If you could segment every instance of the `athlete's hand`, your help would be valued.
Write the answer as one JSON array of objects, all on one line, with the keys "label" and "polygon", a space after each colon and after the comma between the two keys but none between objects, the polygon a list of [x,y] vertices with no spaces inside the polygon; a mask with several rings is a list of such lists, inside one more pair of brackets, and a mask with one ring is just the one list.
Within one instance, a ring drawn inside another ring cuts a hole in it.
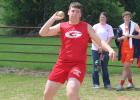
[{"label": "athlete's hand", "polygon": [[103,52],[103,48],[102,47],[98,47],[98,52],[101,53]]},{"label": "athlete's hand", "polygon": [[126,34],[128,35],[124,35],[130,38],[133,38],[134,36],[135,35]]},{"label": "athlete's hand", "polygon": [[118,38],[117,37],[117,41],[119,41],[119,42],[129,37],[125,35],[126,36],[122,36]]},{"label": "athlete's hand", "polygon": [[56,11],[58,12],[54,13],[52,17],[54,17],[52,18],[56,20],[60,20],[64,19],[65,15],[63,11]]},{"label": "athlete's hand", "polygon": [[109,56],[113,62],[114,60],[115,62],[116,56],[116,52],[112,49],[113,50],[109,50]]}]

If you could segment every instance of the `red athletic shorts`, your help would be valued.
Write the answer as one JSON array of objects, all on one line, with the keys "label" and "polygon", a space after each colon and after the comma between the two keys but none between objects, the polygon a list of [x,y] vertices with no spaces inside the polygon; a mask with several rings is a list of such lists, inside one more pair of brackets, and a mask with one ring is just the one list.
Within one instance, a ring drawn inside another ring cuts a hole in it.
[{"label": "red athletic shorts", "polygon": [[86,64],[82,63],[71,63],[57,62],[54,66],[52,71],[49,76],[48,79],[52,81],[59,82],[63,84],[66,83],[64,82],[70,78],[75,78],[79,80],[81,84],[83,81],[86,69]]}]

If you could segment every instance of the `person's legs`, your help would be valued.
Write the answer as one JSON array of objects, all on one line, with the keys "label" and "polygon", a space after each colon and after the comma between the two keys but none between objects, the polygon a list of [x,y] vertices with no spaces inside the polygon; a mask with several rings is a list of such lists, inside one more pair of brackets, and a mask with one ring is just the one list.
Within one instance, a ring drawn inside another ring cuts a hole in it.
[{"label": "person's legs", "polygon": [[119,86],[117,90],[122,90],[123,89],[123,85],[124,85],[126,79],[128,78],[131,83],[132,79],[132,76],[130,68],[133,61],[133,49],[129,49],[127,50],[128,49],[124,50],[121,52],[122,58],[121,56],[121,61],[123,65],[122,77],[121,78]]},{"label": "person's legs", "polygon": [[67,94],[68,100],[80,100],[79,94],[80,86],[80,81],[78,79],[74,78],[69,78],[68,83],[67,81],[67,86],[66,91],[67,89]]},{"label": "person's legs", "polygon": [[127,52],[126,55],[125,61],[123,65],[124,66],[122,76],[122,80],[124,80],[125,81],[127,77],[129,82],[130,81],[132,84],[132,78],[131,69],[131,65],[133,61],[133,50],[131,50]]},{"label": "person's legs", "polygon": [[80,100],[79,95],[80,86],[82,83],[85,75],[86,67],[86,63],[75,63],[74,65],[69,72],[68,76],[67,89],[67,94],[68,100]]},{"label": "person's legs", "polygon": [[131,63],[127,62],[126,61],[123,65],[123,70],[121,79],[118,87],[117,88],[118,91],[123,90],[123,86],[125,82],[125,81],[128,77],[132,77],[128,75],[130,74],[129,71],[130,73],[130,69]]},{"label": "person's legs", "polygon": [[97,69],[97,65],[95,63],[96,60],[99,60],[99,55],[98,51],[92,50],[92,54],[93,64],[93,69],[92,76],[93,84],[94,86],[99,85],[99,74]]},{"label": "person's legs", "polygon": [[133,83],[132,80],[132,74],[130,66],[128,69],[128,74],[127,72],[128,76],[128,81],[129,83]]},{"label": "person's legs", "polygon": [[134,88],[135,87],[132,80],[132,75],[131,68],[131,64],[127,71],[129,72],[127,72],[128,84],[127,89]]},{"label": "person's legs", "polygon": [[101,62],[102,68],[102,75],[105,89],[106,88],[110,87],[110,82],[108,70],[108,66],[109,56],[108,52],[104,52],[103,57],[103,61]]},{"label": "person's legs", "polygon": [[[46,83],[44,94],[44,100],[53,100],[53,98],[55,95],[57,91],[62,84],[64,84],[67,79],[68,75],[68,72],[69,64],[67,63],[57,62],[54,66],[52,71],[51,72],[48,77],[48,81]],[[68,67],[66,67],[67,65]]]},{"label": "person's legs", "polygon": [[123,90],[125,88],[123,86],[127,77],[127,70],[129,66],[130,65],[126,62],[124,63],[123,64],[123,69],[121,77],[121,79],[118,86],[117,86],[116,90],[119,91]]},{"label": "person's legs", "polygon": [[[120,80],[126,80],[128,78],[128,74],[130,71],[130,69],[131,63],[127,62],[126,61],[123,65],[123,66],[122,79]],[[122,85],[123,85],[123,84],[122,83]]]},{"label": "person's legs", "polygon": [[55,95],[57,91],[62,84],[60,83],[48,80],[45,87],[44,94],[44,100],[53,100],[53,98]]}]

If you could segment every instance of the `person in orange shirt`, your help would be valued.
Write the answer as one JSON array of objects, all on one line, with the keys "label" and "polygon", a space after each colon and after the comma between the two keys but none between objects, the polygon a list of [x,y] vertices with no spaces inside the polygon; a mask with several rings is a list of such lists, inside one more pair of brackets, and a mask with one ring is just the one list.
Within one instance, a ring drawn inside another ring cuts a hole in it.
[{"label": "person in orange shirt", "polygon": [[140,30],[139,25],[131,20],[131,12],[127,11],[125,11],[122,15],[124,22],[124,23],[120,25],[117,31],[117,36],[116,40],[119,44],[119,54],[118,56],[121,61],[123,65],[123,67],[122,76],[119,84],[116,89],[118,91],[119,91],[124,89],[123,85],[124,85],[126,79],[128,79],[129,84],[128,84],[127,88],[130,89],[130,88],[134,88],[134,85],[132,80],[131,65],[133,63],[134,57],[134,53],[137,53],[135,52],[136,44],[135,46],[134,40],[139,39],[140,39]]}]

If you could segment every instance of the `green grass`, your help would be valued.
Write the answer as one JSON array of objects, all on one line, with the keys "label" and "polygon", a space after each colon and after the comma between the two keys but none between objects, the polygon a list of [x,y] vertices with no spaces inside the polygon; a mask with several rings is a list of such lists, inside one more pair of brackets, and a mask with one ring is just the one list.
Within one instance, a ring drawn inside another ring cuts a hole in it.
[{"label": "green grass", "polygon": [[[0,100],[42,100],[43,96],[43,92],[46,80],[47,80],[47,76],[37,76],[39,77],[31,76],[26,76],[22,75],[22,76],[11,74],[0,74]],[[118,85],[118,81],[120,78],[120,76],[116,75],[111,75],[111,82],[113,89],[111,90],[105,90],[103,87],[102,80],[100,80],[101,84],[101,88],[98,90],[96,90],[92,88],[91,75],[87,74],[85,79],[80,91],[80,94],[81,100],[140,100],[139,94],[140,92],[140,87],[139,82],[140,84],[139,75],[140,74],[135,74],[134,77],[134,81],[136,88],[136,89],[131,90],[127,90],[119,92],[117,92],[114,88]],[[65,89],[65,85],[61,87],[57,94],[55,98],[55,100],[67,100],[65,95],[66,91]],[[127,85],[126,83],[125,86]]]},{"label": "green grass", "polygon": [[[58,53],[59,49],[59,47],[46,46],[30,45],[9,45],[1,44],[0,47],[0,51],[7,51],[18,52],[41,53]],[[25,54],[9,53],[2,53],[4,52],[0,53],[0,59],[18,60],[33,61],[41,61],[45,62],[47,61],[51,61],[55,62],[57,58],[57,55],[51,56],[52,55],[36,54]],[[8,37],[4,37],[0,39],[0,43],[16,43],[33,44],[50,44],[49,40],[50,42],[51,40],[51,44],[59,44],[59,40],[54,38],[24,38],[14,37],[6,38]],[[0,66],[5,67],[27,68],[40,69],[48,69],[46,68],[50,69],[52,66],[52,64],[38,63],[34,63],[18,62],[0,62]]]},{"label": "green grass", "polygon": [[44,87],[43,87],[45,83],[45,78],[41,77],[37,77],[25,76],[16,76],[11,74],[9,75],[0,75],[0,82],[1,80],[0,84],[1,88],[0,86],[0,100],[41,100],[43,91],[42,91]]},{"label": "green grass", "polygon": [[[18,62],[0,61],[0,67],[12,67],[22,69],[22,68],[25,69],[42,70],[51,70],[52,67],[56,61],[58,56],[59,55],[55,55],[39,54],[28,54],[29,53],[58,53],[59,51],[59,46],[41,46],[44,45],[50,45],[48,44],[57,45],[55,44],[60,45],[60,41],[59,38],[49,37],[45,38],[39,37],[0,37],[0,60],[4,59],[5,60],[10,60],[27,61],[32,61],[36,63],[28,62]],[[117,66],[109,66],[110,73],[120,73],[122,68],[121,68]],[[11,43],[28,44],[35,44],[33,45],[13,45],[1,44],[4,43]],[[112,62],[110,60],[109,65],[121,65],[118,61]],[[88,55],[87,64],[92,64],[92,57]],[[88,65],[87,68],[87,72],[89,72],[89,74],[92,70],[92,65]],[[27,54],[13,53],[7,53],[4,51],[17,52],[26,52]],[[91,54],[91,47],[89,47],[87,51],[87,54]],[[139,71],[135,68],[133,68],[134,72],[139,73]],[[38,63],[36,62],[54,62],[54,63]],[[113,47],[114,46],[114,42],[112,42]],[[36,45],[38,44],[43,44],[41,45]]]}]

